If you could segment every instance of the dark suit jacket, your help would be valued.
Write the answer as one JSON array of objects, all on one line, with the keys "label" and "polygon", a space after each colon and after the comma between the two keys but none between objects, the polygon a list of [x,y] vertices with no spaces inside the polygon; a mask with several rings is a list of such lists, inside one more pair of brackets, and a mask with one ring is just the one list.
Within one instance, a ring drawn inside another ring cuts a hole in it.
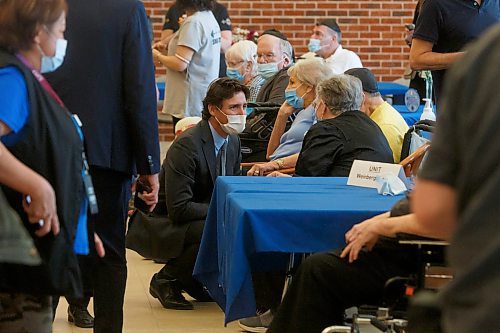
[{"label": "dark suit jacket", "polygon": [[287,71],[288,71],[288,67],[280,70],[272,77],[267,80],[266,81],[261,88],[255,102],[266,103],[271,103],[281,105],[285,100],[285,90],[289,82],[289,77]]},{"label": "dark suit jacket", "polygon": [[83,124],[88,158],[90,165],[127,173],[152,174],[159,172],[160,168],[154,70],[148,33],[148,23],[143,4],[138,0],[67,0],[69,6],[65,36],[68,41],[68,47],[64,63],[58,71],[46,76],[71,113],[77,113]]},{"label": "dark suit jacket", "polygon": [[[161,185],[165,190],[167,210],[171,233],[164,241],[171,244],[171,252],[165,254],[166,258],[176,257],[182,249],[185,233],[190,222],[205,220],[214,187],[216,176],[216,159],[214,142],[208,121],[203,120],[194,127],[187,130],[175,139],[168,151],[163,165],[165,176],[165,183]],[[240,175],[241,147],[239,136],[232,134],[229,138],[226,154],[226,175]]]}]

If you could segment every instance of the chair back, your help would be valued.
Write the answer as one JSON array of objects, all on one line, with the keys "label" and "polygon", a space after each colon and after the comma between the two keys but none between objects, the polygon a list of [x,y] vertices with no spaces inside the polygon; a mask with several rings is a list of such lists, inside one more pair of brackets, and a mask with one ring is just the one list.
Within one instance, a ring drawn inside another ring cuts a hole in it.
[{"label": "chair back", "polygon": [[412,176],[416,176],[419,168],[426,154],[430,147],[430,143],[425,143],[414,152],[399,163],[401,165],[402,165],[406,176],[408,177]]}]

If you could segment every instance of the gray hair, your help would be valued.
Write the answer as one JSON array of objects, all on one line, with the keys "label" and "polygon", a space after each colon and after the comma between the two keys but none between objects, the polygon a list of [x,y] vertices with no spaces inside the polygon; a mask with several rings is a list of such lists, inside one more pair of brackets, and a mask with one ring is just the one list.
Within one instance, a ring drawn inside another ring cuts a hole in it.
[{"label": "gray hair", "polygon": [[340,45],[342,42],[342,34],[341,32],[333,31],[334,35],[335,34],[337,38],[337,41]]},{"label": "gray hair", "polygon": [[279,39],[280,47],[281,52],[289,59],[290,64],[292,64],[294,62],[293,55],[293,48],[290,42],[282,39]]},{"label": "gray hair", "polygon": [[363,100],[362,82],[357,78],[350,75],[341,74],[339,75],[335,75],[331,78],[322,82],[317,86],[316,91],[318,98],[322,100],[331,113],[335,116],[337,116],[347,111],[359,111]]},{"label": "gray hair", "polygon": [[323,58],[318,57],[310,58],[309,59],[299,60],[296,64],[289,68],[287,72],[289,76],[294,76],[302,83],[306,84],[310,86],[315,87],[321,82],[332,77],[334,74],[330,66],[327,65]]},{"label": "gray hair", "polygon": [[254,42],[247,40],[242,40],[234,44],[226,51],[225,56],[227,62],[228,57],[232,57],[243,60],[243,61],[252,63],[252,68],[251,73],[254,77],[257,73],[257,46]]}]

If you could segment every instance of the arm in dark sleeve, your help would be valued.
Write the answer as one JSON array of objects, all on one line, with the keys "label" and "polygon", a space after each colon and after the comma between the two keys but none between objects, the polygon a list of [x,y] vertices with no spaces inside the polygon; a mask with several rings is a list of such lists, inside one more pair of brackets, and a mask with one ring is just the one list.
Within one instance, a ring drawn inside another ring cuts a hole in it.
[{"label": "arm in dark sleeve", "polygon": [[333,165],[334,165],[338,155],[342,150],[344,143],[343,144],[342,134],[337,132],[335,127],[333,130],[331,127],[325,128],[321,126],[316,126],[310,129],[304,139],[303,145],[296,165],[295,174],[299,176],[311,176],[316,177],[327,176]]},{"label": "arm in dark sleeve", "polygon": [[285,70],[281,72],[280,71],[279,75],[274,83],[268,99],[266,102],[272,104],[277,104],[282,105],[285,100],[285,98],[284,93],[289,82],[289,77],[286,70]]},{"label": "arm in dark sleeve", "polygon": [[413,38],[420,39],[435,44],[439,39],[439,35],[441,27],[443,24],[443,19],[441,11],[439,7],[438,0],[425,0],[423,3],[417,18],[415,30],[413,34]]},{"label": "arm in dark sleeve", "polygon": [[190,137],[183,136],[177,139],[170,148],[167,154],[167,159],[165,168],[166,174],[166,195],[168,212],[170,217],[174,222],[180,224],[195,220],[204,220],[208,211],[208,203],[199,203],[193,201],[194,194],[193,189],[195,185],[195,177],[198,164],[197,149]]},{"label": "arm in dark sleeve", "polygon": [[181,15],[178,10],[177,6],[174,4],[167,10],[163,27],[163,31],[169,29],[174,31],[175,32],[179,29],[179,25],[178,20]]},{"label": "arm in dark sleeve", "polygon": [[232,29],[231,22],[227,8],[223,5],[219,3],[216,3],[216,8],[214,11],[214,15],[220,27],[221,32],[222,31],[231,31]]},{"label": "arm in dark sleeve", "polygon": [[235,159],[236,162],[235,163],[233,167],[233,171],[232,175],[236,176],[240,176],[241,174],[241,144],[240,137],[237,135],[232,135],[230,139],[230,140],[234,140],[237,141],[236,149],[237,150],[233,153],[237,155]]},{"label": "arm in dark sleeve", "polygon": [[122,74],[123,78],[122,91],[124,108],[129,128],[129,134],[133,137],[132,148],[138,173],[142,175],[157,174],[160,169],[160,157],[156,100],[155,80],[150,41],[148,34],[148,23],[143,4],[138,1],[129,19],[127,32],[124,40]]}]

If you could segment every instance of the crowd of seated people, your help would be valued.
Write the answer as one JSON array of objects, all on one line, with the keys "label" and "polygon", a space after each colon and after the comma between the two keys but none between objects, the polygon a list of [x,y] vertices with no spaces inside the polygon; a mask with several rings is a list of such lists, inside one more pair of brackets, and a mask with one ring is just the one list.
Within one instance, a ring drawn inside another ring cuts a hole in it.
[{"label": "crowd of seated people", "polygon": [[[318,104],[316,110],[317,123],[311,127],[304,138],[302,148],[298,156],[295,172],[297,176],[348,176],[353,162],[356,159],[389,163],[393,163],[392,152],[386,139],[381,130],[374,121],[370,119],[367,115],[360,111],[363,99],[362,85],[359,79],[349,75],[338,75],[319,83],[317,90]],[[270,176],[281,176],[278,170]]]}]

